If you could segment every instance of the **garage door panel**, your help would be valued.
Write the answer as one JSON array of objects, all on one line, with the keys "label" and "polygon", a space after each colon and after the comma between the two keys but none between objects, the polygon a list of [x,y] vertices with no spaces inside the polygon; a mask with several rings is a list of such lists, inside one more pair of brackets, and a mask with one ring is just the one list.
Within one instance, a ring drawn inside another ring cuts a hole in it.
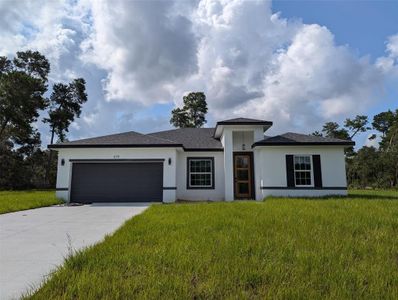
[{"label": "garage door panel", "polygon": [[72,171],[72,182],[71,201],[84,203],[99,202],[143,202],[162,201],[163,187],[163,163],[159,162],[154,163],[74,163]]}]

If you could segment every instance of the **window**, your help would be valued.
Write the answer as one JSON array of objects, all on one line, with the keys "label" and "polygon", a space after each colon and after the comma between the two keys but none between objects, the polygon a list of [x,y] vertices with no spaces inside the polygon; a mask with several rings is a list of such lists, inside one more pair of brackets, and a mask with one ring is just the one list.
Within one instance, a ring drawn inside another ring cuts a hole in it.
[{"label": "window", "polygon": [[295,185],[298,186],[311,186],[312,184],[312,171],[311,160],[311,156],[294,156],[294,167]]},{"label": "window", "polygon": [[187,189],[214,189],[214,158],[187,158]]}]

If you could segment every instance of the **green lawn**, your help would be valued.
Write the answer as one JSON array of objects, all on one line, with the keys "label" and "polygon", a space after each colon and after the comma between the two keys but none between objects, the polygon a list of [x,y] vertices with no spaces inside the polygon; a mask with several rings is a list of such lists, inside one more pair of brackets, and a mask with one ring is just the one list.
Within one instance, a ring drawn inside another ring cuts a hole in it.
[{"label": "green lawn", "polygon": [[62,203],[55,197],[55,191],[33,191],[0,191],[0,214],[12,212],[34,208],[52,205]]},{"label": "green lawn", "polygon": [[29,296],[35,299],[204,299],[210,298],[249,299],[260,298],[301,299],[398,299],[398,192],[353,191],[349,198],[323,199],[314,200],[269,198],[264,202],[246,202],[154,205],[141,215],[130,220],[113,235],[106,238],[104,242],[77,253],[66,260],[65,264],[34,294]]}]

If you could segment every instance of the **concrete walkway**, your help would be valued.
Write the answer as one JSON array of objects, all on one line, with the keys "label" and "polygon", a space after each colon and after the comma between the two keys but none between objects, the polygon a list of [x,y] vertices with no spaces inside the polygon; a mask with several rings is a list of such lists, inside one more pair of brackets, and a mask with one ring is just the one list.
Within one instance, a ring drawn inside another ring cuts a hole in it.
[{"label": "concrete walkway", "polygon": [[145,210],[150,205],[146,203],[123,203],[121,204],[98,204],[79,206],[57,206],[35,209],[0,215],[0,299],[17,299],[29,289],[37,288],[46,276],[55,268],[62,263],[64,258],[70,253],[70,248],[76,250],[93,244],[102,240],[106,234],[112,233],[127,220]]}]

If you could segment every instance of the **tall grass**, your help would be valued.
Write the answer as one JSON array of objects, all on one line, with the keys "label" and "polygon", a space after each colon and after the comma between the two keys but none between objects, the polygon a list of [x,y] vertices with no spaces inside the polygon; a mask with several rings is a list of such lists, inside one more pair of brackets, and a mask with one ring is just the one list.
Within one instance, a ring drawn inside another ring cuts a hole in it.
[{"label": "tall grass", "polygon": [[31,190],[29,191],[0,191],[0,214],[1,214],[40,207],[53,205],[57,204],[62,202],[56,198],[54,190],[48,191],[37,191]]},{"label": "tall grass", "polygon": [[312,200],[271,198],[262,203],[250,202],[155,205],[140,215],[130,220],[112,236],[107,237],[104,242],[77,253],[68,259],[38,291],[27,298],[38,299],[133,299],[138,298],[161,299],[212,298],[251,299],[255,298],[320,299],[398,299],[398,200],[398,195],[390,192],[377,194],[385,200],[379,200],[364,192],[361,199],[359,191],[352,194],[352,198]]}]

